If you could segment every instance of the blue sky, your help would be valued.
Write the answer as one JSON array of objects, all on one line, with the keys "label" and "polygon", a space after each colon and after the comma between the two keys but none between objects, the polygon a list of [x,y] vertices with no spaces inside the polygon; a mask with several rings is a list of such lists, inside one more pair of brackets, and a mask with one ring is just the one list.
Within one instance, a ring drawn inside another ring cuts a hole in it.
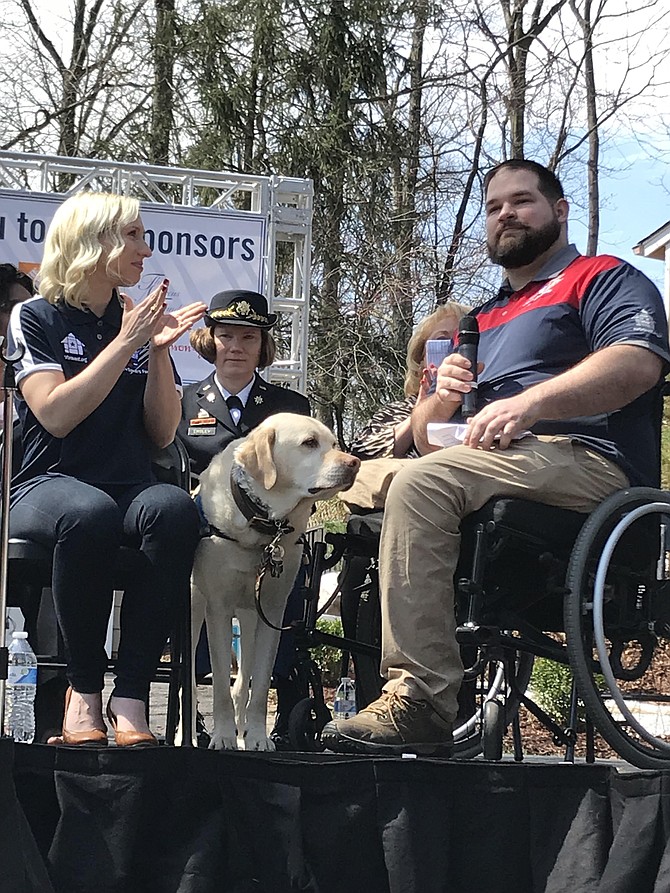
[{"label": "blue sky", "polygon": [[[670,220],[670,169],[663,159],[670,158],[670,154],[652,146],[645,148],[631,140],[612,144],[604,152],[604,160],[619,170],[609,173],[603,170],[600,177],[601,207],[601,225],[598,253],[610,253],[622,258],[642,270],[663,292],[664,266],[662,261],[641,258],[632,252],[633,246]],[[570,217],[570,238],[581,251],[585,249],[586,227],[579,218],[583,212],[573,205]]]}]

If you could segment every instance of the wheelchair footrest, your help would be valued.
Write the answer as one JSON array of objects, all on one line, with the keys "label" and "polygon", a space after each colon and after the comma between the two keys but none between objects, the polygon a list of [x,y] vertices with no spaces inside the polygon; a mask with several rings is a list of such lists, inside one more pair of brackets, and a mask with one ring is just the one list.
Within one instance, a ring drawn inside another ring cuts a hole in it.
[{"label": "wheelchair footrest", "polygon": [[457,627],[456,634],[456,638],[459,645],[492,645],[499,644],[501,640],[501,632],[499,628],[495,626],[491,626],[475,624],[464,624]]}]

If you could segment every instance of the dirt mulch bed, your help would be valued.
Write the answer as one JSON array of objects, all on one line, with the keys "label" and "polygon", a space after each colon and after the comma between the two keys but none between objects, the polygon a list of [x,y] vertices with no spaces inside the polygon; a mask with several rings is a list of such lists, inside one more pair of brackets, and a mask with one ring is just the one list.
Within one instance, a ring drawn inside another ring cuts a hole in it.
[{"label": "dirt mulch bed", "polygon": [[[520,721],[522,742],[525,755],[554,756],[563,756],[565,749],[563,745],[555,745],[552,734],[531,714],[522,706],[519,713]],[[617,755],[596,731],[595,736],[595,755],[597,759],[619,759]],[[586,755],[586,735],[582,728],[578,735],[575,751],[576,758],[584,759]],[[504,750],[509,753],[513,752],[513,743],[511,733],[508,732],[504,740]]]}]

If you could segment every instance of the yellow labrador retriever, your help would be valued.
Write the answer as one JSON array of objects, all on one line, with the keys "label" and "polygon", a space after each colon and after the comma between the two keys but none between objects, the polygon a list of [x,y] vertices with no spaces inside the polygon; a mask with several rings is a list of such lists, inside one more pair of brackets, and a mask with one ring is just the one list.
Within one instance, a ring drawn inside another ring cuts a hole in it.
[{"label": "yellow labrador retriever", "polygon": [[[280,626],[288,596],[296,577],[303,551],[298,539],[305,531],[315,500],[329,497],[352,485],[360,464],[358,459],[337,449],[333,433],[319,421],[301,415],[281,413],[270,416],[244,438],[235,441],[213,459],[200,478],[199,503],[210,533],[201,540],[195,556],[192,584],[194,645],[204,617],[207,625],[213,677],[213,730],[210,747],[217,749],[237,749],[239,737],[244,739],[245,750],[275,750],[266,732],[267,695],[280,634],[262,621],[257,614],[254,597],[255,580],[267,546],[274,541],[280,529],[291,528],[281,535],[278,543],[283,549],[283,572],[277,577],[266,571],[262,581],[261,600],[264,612],[273,626]],[[240,632],[238,674],[230,697],[232,617],[238,617]]]}]

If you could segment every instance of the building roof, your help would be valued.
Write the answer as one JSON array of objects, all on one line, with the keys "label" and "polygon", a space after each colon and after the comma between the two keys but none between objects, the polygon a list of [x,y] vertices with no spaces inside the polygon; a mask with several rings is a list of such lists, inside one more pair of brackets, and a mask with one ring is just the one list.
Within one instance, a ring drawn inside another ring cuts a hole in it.
[{"label": "building roof", "polygon": [[670,221],[668,221],[642,240],[636,245],[632,249],[636,255],[649,258],[661,260],[665,260],[666,248],[670,243]]}]

